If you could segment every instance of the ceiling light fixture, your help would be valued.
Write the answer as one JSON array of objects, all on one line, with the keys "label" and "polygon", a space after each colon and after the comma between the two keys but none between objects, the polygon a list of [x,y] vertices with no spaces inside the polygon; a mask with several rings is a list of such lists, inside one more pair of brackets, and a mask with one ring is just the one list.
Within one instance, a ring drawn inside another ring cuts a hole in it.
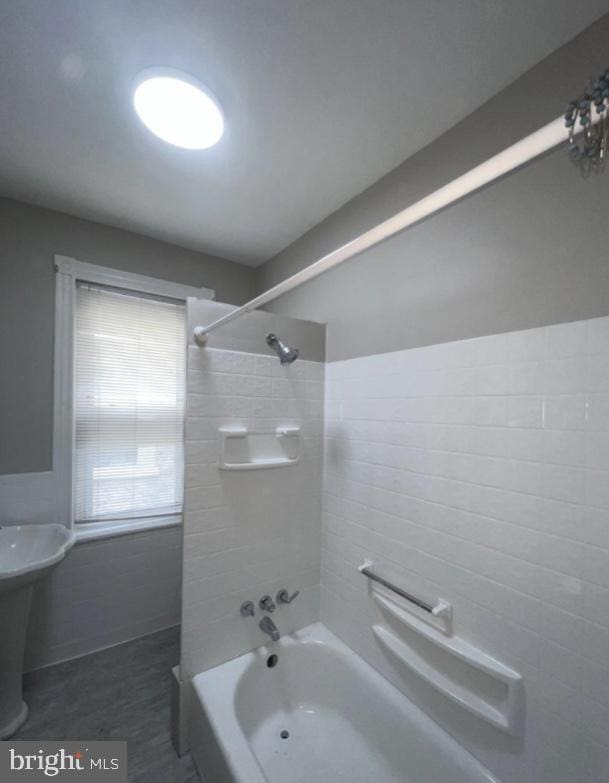
[{"label": "ceiling light fixture", "polygon": [[224,115],[217,100],[210,91],[190,75],[167,68],[162,69],[157,68],[144,71],[138,77],[133,95],[133,104],[136,112],[143,123],[150,131],[163,140],[173,145],[190,150],[202,150],[215,145],[223,135],[224,127]]}]

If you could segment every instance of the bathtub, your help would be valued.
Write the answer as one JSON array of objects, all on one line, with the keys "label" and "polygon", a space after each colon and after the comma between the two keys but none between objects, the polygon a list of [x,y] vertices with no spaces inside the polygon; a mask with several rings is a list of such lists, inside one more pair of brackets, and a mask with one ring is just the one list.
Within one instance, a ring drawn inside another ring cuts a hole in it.
[{"label": "bathtub", "polygon": [[485,768],[407,698],[321,624],[317,622],[296,633],[195,676],[190,711],[190,745],[195,762],[204,783],[412,783],[500,783]]}]

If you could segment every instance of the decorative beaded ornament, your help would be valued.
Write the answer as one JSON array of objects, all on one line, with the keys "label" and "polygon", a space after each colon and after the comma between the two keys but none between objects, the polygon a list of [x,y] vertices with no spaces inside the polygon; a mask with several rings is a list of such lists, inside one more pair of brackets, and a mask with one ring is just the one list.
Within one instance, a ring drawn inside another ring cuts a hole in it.
[{"label": "decorative beaded ornament", "polygon": [[[570,102],[566,108],[565,117],[565,125],[569,132],[569,157],[581,170],[586,177],[590,172],[601,170],[608,152],[609,142],[609,118],[607,114],[607,108],[609,96],[609,69],[595,79],[591,79],[582,96]],[[593,110],[602,117],[594,126],[591,121],[591,114]],[[575,139],[578,133],[582,134],[580,143]]]}]

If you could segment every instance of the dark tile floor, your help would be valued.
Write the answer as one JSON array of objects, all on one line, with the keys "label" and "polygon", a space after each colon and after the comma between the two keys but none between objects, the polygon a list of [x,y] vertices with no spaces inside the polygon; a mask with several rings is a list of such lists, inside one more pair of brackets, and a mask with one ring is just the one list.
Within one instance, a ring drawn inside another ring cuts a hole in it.
[{"label": "dark tile floor", "polygon": [[128,741],[129,779],[132,783],[198,783],[199,779],[189,754],[181,759],[175,754],[170,737],[170,683],[171,669],[179,660],[179,629],[172,628],[87,656],[28,674],[24,680],[24,697],[30,708],[29,719],[13,738],[17,740],[36,739],[71,740],[124,740]]}]

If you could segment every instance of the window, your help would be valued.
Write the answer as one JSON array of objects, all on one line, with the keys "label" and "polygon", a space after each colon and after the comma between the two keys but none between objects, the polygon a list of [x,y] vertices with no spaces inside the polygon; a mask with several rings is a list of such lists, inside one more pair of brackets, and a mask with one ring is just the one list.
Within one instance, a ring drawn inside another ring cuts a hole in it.
[{"label": "window", "polygon": [[184,464],[185,353],[186,297],[213,299],[214,291],[93,265],[63,256],[55,256],[56,287],[53,475],[57,486],[58,514],[75,526],[78,541],[115,535],[145,528],[181,523]]},{"label": "window", "polygon": [[183,427],[185,388],[185,308],[183,304],[139,295],[126,291],[79,283],[76,292],[74,367],[74,506],[76,522],[168,515],[181,512],[183,488]]}]

